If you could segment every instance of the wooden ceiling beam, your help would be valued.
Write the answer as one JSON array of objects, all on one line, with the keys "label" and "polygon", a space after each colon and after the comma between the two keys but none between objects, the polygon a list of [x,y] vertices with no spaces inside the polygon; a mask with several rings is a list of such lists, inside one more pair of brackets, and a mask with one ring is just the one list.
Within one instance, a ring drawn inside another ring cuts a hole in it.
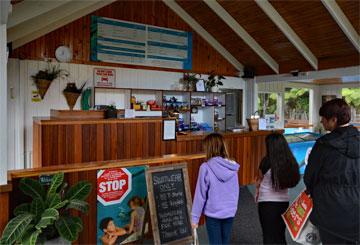
[{"label": "wooden ceiling beam", "polygon": [[254,0],[257,4],[264,12],[274,23],[283,33],[289,40],[298,50],[311,65],[315,70],[318,70],[318,61],[314,54],[311,51],[300,38],[286,22],[283,18],[271,4],[268,0]]},{"label": "wooden ceiling beam", "polygon": [[51,32],[77,19],[93,12],[105,6],[110,4],[117,0],[89,0],[87,1],[77,1],[71,2],[64,6],[53,10],[43,15],[37,17],[28,22],[22,24],[14,28],[8,29],[9,40],[7,41],[12,41],[13,45],[12,44],[13,49],[23,46],[23,45]]},{"label": "wooden ceiling beam", "polygon": [[205,3],[224,21],[246,44],[254,50],[256,54],[260,56],[270,68],[278,74],[279,72],[279,64],[260,46],[253,37],[251,37],[247,31],[224,9],[216,0],[206,0]]},{"label": "wooden ceiling beam", "polygon": [[323,4],[336,22],[357,50],[359,53],[360,51],[360,37],[357,33],[355,29],[350,22],[335,0],[321,0]]},{"label": "wooden ceiling beam", "polygon": [[72,0],[48,0],[46,1],[23,1],[15,5],[14,5],[12,13],[9,17],[7,28],[11,28],[35,17],[43,14],[61,6],[67,3]]},{"label": "wooden ceiling beam", "polygon": [[174,1],[176,0],[163,0],[163,2],[181,18],[196,32],[206,41],[216,50],[239,71],[243,71],[244,66],[226,49],[210,34],[195,20],[179,5]]}]

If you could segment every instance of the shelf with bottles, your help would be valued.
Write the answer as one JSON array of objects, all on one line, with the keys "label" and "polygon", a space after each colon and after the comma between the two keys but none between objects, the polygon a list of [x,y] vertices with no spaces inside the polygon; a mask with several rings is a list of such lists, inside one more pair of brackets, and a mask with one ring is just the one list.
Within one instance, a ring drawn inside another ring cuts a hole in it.
[{"label": "shelf with bottles", "polygon": [[135,110],[136,111],[162,111],[162,91],[153,90],[141,89],[132,89],[131,91],[130,108]]},{"label": "shelf with bottles", "polygon": [[163,107],[163,111],[175,111],[178,113],[186,113],[190,112],[190,93],[186,92],[176,91],[164,91],[163,94],[163,101],[162,99]]}]

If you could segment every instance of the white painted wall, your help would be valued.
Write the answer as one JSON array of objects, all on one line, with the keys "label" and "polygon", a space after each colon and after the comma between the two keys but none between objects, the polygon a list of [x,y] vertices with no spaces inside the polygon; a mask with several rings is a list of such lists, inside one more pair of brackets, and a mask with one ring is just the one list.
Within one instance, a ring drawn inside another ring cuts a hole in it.
[{"label": "white painted wall", "polygon": [[7,50],[6,25],[0,23],[0,116],[0,174],[0,185],[7,184],[7,175],[8,147],[7,136],[8,138],[7,132],[8,134],[7,125],[8,125],[7,120],[8,109],[7,108]]},{"label": "white painted wall", "polygon": [[[43,101],[39,102],[32,102],[32,91],[36,89],[31,78],[39,69],[47,68],[46,62],[39,61],[10,59],[8,67],[9,75],[9,86],[14,88],[14,99],[9,99],[9,105],[11,108],[8,113],[12,124],[14,122],[8,135],[10,146],[9,152],[11,156],[9,163],[9,169],[31,167],[32,151],[32,127],[33,117],[46,117],[50,115],[50,109],[68,109],[66,102],[62,92],[66,85],[66,81],[62,79],[56,79],[51,85]],[[116,87],[127,88],[172,89],[184,74],[177,72],[168,72],[120,68],[113,68],[111,69],[116,69]],[[97,66],[75,64],[61,63],[61,68],[70,72],[70,79],[76,82],[79,87],[84,81],[88,81],[86,87],[93,87],[93,68]],[[245,89],[245,80],[235,77],[226,77],[223,88],[234,89]],[[74,109],[80,109],[80,98],[75,105]],[[205,80],[208,76],[202,76]]]}]

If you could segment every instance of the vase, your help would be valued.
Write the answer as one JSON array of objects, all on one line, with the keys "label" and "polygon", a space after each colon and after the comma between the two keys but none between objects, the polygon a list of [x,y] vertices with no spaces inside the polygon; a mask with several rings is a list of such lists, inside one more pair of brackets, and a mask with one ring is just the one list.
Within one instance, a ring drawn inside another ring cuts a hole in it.
[{"label": "vase", "polygon": [[117,118],[117,110],[115,109],[109,109],[105,110],[105,118],[108,119],[113,118]]},{"label": "vase", "polygon": [[249,126],[249,131],[257,131],[259,127],[259,119],[254,119],[248,118],[246,119]]},{"label": "vase", "polygon": [[77,100],[80,95],[80,93],[70,92],[64,91],[63,93],[67,102],[68,106],[69,106],[70,110],[73,110],[74,107],[77,101]]},{"label": "vase", "polygon": [[213,87],[211,87],[211,92],[219,92],[219,87],[215,86]]},{"label": "vase", "polygon": [[38,92],[42,100],[43,100],[46,93],[50,86],[52,81],[44,79],[37,79],[35,82],[35,84],[38,90]]}]

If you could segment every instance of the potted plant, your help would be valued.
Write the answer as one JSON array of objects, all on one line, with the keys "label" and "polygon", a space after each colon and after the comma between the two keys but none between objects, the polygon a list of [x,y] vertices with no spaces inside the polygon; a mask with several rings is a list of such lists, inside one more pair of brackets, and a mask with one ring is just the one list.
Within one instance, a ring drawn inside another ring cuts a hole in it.
[{"label": "potted plant", "polygon": [[223,76],[221,75],[217,75],[211,74],[208,76],[208,80],[206,82],[206,86],[208,91],[215,92],[219,92],[219,86],[223,86],[223,82],[220,80],[227,79]]},{"label": "potted plant", "polygon": [[77,240],[79,232],[82,231],[83,225],[82,220],[78,217],[73,215],[72,209],[80,211],[84,213],[88,211],[89,205],[85,200],[91,192],[91,184],[86,181],[81,181],[67,189],[67,183],[63,183],[64,179],[64,173],[60,172],[53,175],[49,186],[46,190],[40,182],[30,178],[24,178],[20,180],[19,187],[24,194],[31,197],[32,201],[28,203],[22,203],[14,209],[14,213],[15,217],[9,221],[4,230],[0,242],[0,244],[40,244],[50,240],[59,236],[69,242]]},{"label": "potted plant", "polygon": [[55,65],[52,65],[49,61],[48,63],[48,67],[44,70],[39,70],[35,75],[31,76],[33,79],[36,86],[38,90],[39,96],[40,94],[41,99],[43,99],[45,95],[53,80],[63,75],[67,76],[68,74],[69,73],[64,70],[59,68],[59,64]]},{"label": "potted plant", "polygon": [[71,110],[73,110],[73,108],[75,105],[78,98],[82,92],[83,89],[86,83],[86,82],[79,88],[77,88],[75,83],[73,82],[69,82],[66,87],[63,91],[65,98],[70,109]]},{"label": "potted plant", "polygon": [[182,82],[186,91],[194,91],[195,89],[196,84],[201,76],[201,75],[193,73],[184,73],[183,78],[180,80],[181,84]]},{"label": "potted plant", "polygon": [[109,119],[110,118],[117,118],[117,110],[115,105],[107,105],[105,111],[105,118]]}]

